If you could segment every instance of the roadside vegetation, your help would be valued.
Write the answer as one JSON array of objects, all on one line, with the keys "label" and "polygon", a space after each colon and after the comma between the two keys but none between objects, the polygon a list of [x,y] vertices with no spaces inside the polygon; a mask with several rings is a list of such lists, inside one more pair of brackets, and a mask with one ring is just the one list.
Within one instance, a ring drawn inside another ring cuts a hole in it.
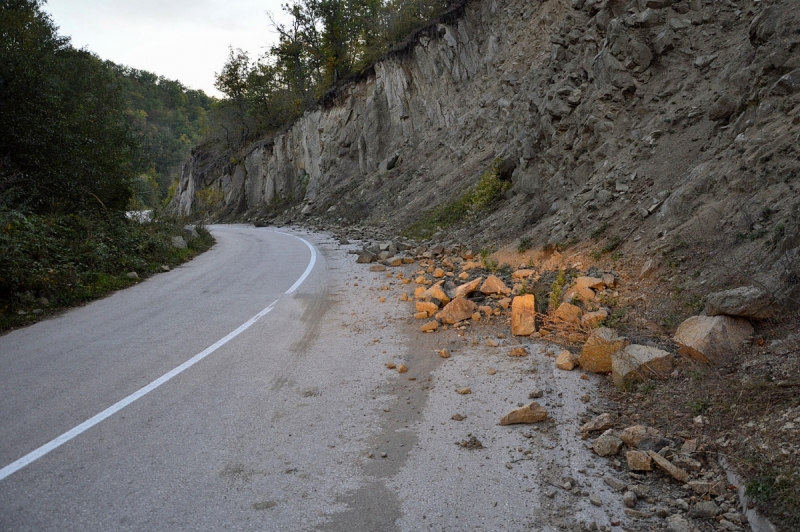
[{"label": "roadside vegetation", "polygon": [[[88,51],[72,48],[68,37],[59,35],[41,0],[0,0],[0,149],[0,331],[33,321],[57,308],[78,304],[135,282],[137,277],[180,263],[213,244],[213,239],[202,227],[186,235],[183,221],[152,214],[146,222],[128,219],[126,210],[152,208],[158,213],[172,175],[204,127],[204,109],[212,103],[203,94],[190,94],[180,85],[103,61]],[[175,235],[186,239],[187,247],[173,245]]]}]

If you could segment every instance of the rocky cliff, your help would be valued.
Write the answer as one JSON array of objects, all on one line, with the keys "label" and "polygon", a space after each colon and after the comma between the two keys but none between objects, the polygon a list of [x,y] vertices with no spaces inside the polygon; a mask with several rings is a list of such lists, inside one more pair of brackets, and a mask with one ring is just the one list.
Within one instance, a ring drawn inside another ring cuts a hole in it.
[{"label": "rocky cliff", "polygon": [[[521,239],[525,246],[577,247],[595,256],[622,255],[667,279],[682,276],[694,287],[731,284],[735,277],[764,285],[785,300],[800,299],[800,161],[797,154],[800,137],[800,13],[794,0],[471,0],[456,17],[447,17],[416,35],[412,44],[378,62],[366,75],[334,92],[285,131],[252,146],[237,164],[210,165],[208,154],[198,149],[184,169],[174,207],[189,214],[200,190],[216,192],[219,216],[369,227],[371,231],[400,233],[426,220],[435,208],[459,197],[500,157],[511,188],[491,212],[480,212],[449,227],[431,227],[438,239],[472,240],[478,245],[500,245]],[[276,213],[274,204],[290,205]]]}]

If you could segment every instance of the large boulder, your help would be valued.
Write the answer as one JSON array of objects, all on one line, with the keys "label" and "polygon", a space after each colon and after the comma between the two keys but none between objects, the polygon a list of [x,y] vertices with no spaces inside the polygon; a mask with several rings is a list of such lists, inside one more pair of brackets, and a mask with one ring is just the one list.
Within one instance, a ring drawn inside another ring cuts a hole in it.
[{"label": "large boulder", "polygon": [[565,302],[552,312],[551,317],[555,320],[576,326],[576,327],[580,325],[583,312],[578,306]]},{"label": "large boulder", "polygon": [[721,315],[717,316],[695,316],[688,319],[680,325],[673,339],[679,346],[681,353],[686,354],[703,363],[724,364],[731,361],[735,353],[749,338],[753,333],[753,328],[747,320]]},{"label": "large boulder", "polygon": [[463,284],[457,287],[455,295],[458,297],[466,297],[479,288],[481,284],[483,279],[481,276],[471,281]]},{"label": "large boulder", "polygon": [[547,418],[547,409],[536,402],[532,402],[519,408],[513,410],[501,418],[500,425],[519,424],[526,424],[535,423],[543,421]]},{"label": "large boulder", "polygon": [[507,295],[511,293],[511,289],[506,286],[499,278],[494,275],[489,275],[482,285],[480,289],[481,292],[486,295],[491,295],[498,294]]},{"label": "large boulder", "polygon": [[627,338],[619,337],[613,329],[601,327],[594,331],[583,346],[580,357],[580,365],[584,370],[596,373],[607,373],[612,371],[612,355],[628,346],[630,342]]},{"label": "large boulder", "polygon": [[706,299],[705,315],[711,316],[724,315],[755,319],[765,319],[773,317],[777,311],[777,306],[771,294],[765,290],[754,286],[744,286],[711,294]]},{"label": "large boulder", "polygon": [[521,296],[516,296],[513,300],[511,306],[511,331],[514,336],[529,336],[536,332],[535,321],[535,300],[533,294],[529,294]]},{"label": "large boulder", "polygon": [[627,382],[641,381],[653,378],[665,377],[673,370],[673,356],[668,352],[652,347],[633,344],[612,354],[612,370],[614,383],[618,388]]}]

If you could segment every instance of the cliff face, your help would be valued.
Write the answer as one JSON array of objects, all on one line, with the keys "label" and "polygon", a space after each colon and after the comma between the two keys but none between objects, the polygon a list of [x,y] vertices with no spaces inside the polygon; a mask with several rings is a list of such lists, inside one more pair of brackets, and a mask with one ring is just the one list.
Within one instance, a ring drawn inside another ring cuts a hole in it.
[{"label": "cliff face", "polygon": [[[629,256],[650,257],[661,269],[705,256],[702,266],[710,271],[742,264],[741,276],[766,275],[774,286],[800,277],[800,233],[798,137],[800,133],[800,18],[794,0],[504,0],[472,0],[460,19],[437,25],[419,36],[415,45],[376,64],[374,74],[341,89],[323,105],[299,119],[285,132],[252,147],[241,163],[219,169],[202,163],[204,153],[197,153],[184,169],[175,206],[189,214],[200,189],[222,191],[221,212],[259,219],[275,199],[303,200],[277,218],[366,225],[400,232],[444,202],[459,196],[498,157],[504,157],[513,186],[496,210],[438,235],[498,244],[523,236],[534,245],[577,243],[594,234],[600,248],[617,248]],[[723,274],[718,272],[698,281],[721,284]]]}]

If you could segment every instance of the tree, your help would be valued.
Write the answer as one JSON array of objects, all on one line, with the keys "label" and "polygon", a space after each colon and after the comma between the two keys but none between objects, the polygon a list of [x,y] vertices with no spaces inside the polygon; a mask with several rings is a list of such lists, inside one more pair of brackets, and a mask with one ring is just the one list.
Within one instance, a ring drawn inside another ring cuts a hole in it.
[{"label": "tree", "polygon": [[91,209],[125,209],[132,192],[131,186],[140,162],[138,149],[125,115],[125,106],[111,71],[102,61],[88,51],[73,49],[68,38],[59,36],[49,16],[42,9],[42,0],[0,0],[0,124],[0,157],[4,162],[0,172],[0,197],[5,204],[38,212],[68,212]]}]

